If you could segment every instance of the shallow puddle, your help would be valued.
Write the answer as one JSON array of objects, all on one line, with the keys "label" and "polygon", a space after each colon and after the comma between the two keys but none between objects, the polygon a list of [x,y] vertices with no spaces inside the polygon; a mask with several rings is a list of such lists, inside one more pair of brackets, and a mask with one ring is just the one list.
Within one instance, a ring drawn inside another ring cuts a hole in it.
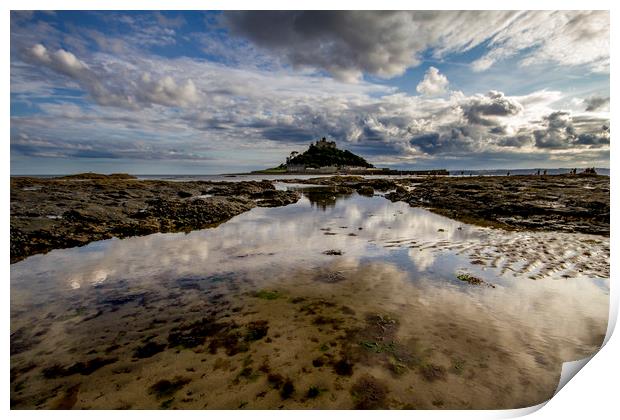
[{"label": "shallow puddle", "polygon": [[366,197],[323,188],[303,188],[303,197],[297,204],[278,208],[255,208],[215,228],[183,234],[162,234],[92,243],[86,246],[34,256],[11,266],[11,403],[13,408],[166,408],[217,409],[308,408],[513,408],[534,405],[551,397],[557,385],[562,362],[587,357],[600,347],[607,326],[609,291],[609,238],[594,236],[547,233],[511,233],[466,225],[380,196]]}]

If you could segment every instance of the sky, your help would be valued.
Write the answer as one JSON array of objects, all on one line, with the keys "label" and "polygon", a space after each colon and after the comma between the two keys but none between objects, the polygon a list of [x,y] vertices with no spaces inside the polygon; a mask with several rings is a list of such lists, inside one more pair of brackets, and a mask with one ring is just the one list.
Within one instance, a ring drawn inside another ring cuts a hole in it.
[{"label": "sky", "polygon": [[474,169],[609,166],[610,133],[609,128],[609,11],[247,11],[100,11],[12,12],[11,17],[11,128],[11,174],[62,174],[88,171],[142,174],[210,174],[239,172],[272,167],[284,162],[291,151],[304,151],[312,141],[325,136],[380,167],[407,169]]}]

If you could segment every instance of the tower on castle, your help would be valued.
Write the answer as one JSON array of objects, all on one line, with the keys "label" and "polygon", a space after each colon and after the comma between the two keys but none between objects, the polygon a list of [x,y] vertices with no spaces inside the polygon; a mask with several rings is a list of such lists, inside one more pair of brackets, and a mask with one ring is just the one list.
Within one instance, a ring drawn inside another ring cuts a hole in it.
[{"label": "tower on castle", "polygon": [[315,144],[315,146],[319,148],[323,148],[336,149],[336,145],[335,141],[327,141],[325,137],[321,138],[323,139],[317,141]]}]

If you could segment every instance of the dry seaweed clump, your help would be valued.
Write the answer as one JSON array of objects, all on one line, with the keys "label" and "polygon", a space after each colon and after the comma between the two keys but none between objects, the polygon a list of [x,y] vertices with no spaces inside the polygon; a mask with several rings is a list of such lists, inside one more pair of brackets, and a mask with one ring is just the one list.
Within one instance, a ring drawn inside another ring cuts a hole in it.
[{"label": "dry seaweed clump", "polygon": [[364,375],[353,385],[350,392],[353,398],[356,409],[383,409],[387,408],[387,396],[389,391],[386,385],[369,375]]},{"label": "dry seaweed clump", "polygon": [[484,286],[495,288],[495,285],[489,283],[479,278],[468,273],[458,273],[456,276],[458,280],[467,283],[471,285]]}]

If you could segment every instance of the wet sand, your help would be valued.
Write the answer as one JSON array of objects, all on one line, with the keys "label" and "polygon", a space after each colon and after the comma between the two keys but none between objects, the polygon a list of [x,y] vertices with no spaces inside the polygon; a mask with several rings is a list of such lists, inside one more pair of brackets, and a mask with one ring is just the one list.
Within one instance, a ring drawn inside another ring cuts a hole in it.
[{"label": "wet sand", "polygon": [[[511,232],[469,225],[379,197],[318,190],[307,192],[297,204],[276,208],[255,208],[217,227],[185,234],[161,234],[96,242],[83,247],[36,255],[11,266],[11,404],[13,408],[270,408],[391,408],[395,409],[514,408],[535,405],[551,397],[558,382],[562,362],[587,357],[599,348],[606,330],[609,294],[609,238],[598,235]],[[471,284],[458,280],[459,272],[482,278],[485,284]]]}]

